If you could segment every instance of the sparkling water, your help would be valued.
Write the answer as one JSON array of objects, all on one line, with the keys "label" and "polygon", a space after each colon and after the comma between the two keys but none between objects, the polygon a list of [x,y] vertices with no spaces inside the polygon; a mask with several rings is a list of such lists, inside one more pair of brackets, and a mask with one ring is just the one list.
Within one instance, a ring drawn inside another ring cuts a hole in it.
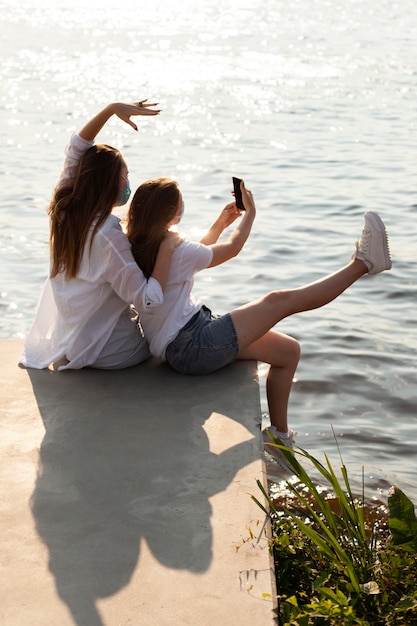
[{"label": "sparkling water", "polygon": [[[13,2],[4,0],[1,13],[0,192],[0,336],[24,338],[33,318],[39,293],[48,271],[48,203],[63,162],[63,151],[70,134],[107,103],[115,100],[134,101],[146,98],[160,103],[163,112],[156,118],[139,118],[139,133],[113,118],[98,137],[122,149],[129,167],[132,189],[148,177],[167,175],[179,180],[186,206],[182,227],[187,236],[199,237],[230,198],[232,174],[243,177],[254,194],[258,210],[252,234],[242,253],[224,266],[199,274],[195,291],[216,313],[224,313],[273,289],[300,286],[344,265],[350,258],[367,209],[380,211],[390,235],[394,269],[381,275],[363,278],[332,304],[320,310],[291,317],[276,327],[300,340],[303,353],[290,403],[290,426],[299,433],[297,443],[320,457],[325,450],[338,463],[331,427],[335,430],[348,469],[360,481],[362,467],[369,492],[384,495],[394,481],[415,500],[417,424],[416,353],[417,343],[416,312],[416,64],[417,6],[414,1],[304,0],[231,0],[226,6],[217,0],[150,3],[128,0],[119,9],[109,0],[98,2],[48,0]],[[259,365],[262,390],[265,366]]]}]

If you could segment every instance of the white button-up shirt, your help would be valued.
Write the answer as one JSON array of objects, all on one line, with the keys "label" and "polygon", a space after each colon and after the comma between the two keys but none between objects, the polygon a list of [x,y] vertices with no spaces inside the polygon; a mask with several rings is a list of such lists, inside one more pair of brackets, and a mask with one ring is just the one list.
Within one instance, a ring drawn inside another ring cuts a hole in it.
[{"label": "white button-up shirt", "polygon": [[[163,294],[160,284],[153,277],[147,280],[133,258],[129,241],[123,232],[118,218],[111,213],[95,234],[90,251],[90,237],[86,242],[79,270],[75,278],[68,279],[61,273],[51,279],[47,279],[40,298],[34,322],[26,339],[20,362],[27,367],[41,369],[64,358],[70,361],[58,369],[77,369],[94,364],[108,340],[122,312],[132,304],[139,313],[163,303]],[[66,152],[66,160],[60,181],[64,181],[71,177],[74,168],[83,154],[94,142],[85,140],[78,135],[73,135]]]}]

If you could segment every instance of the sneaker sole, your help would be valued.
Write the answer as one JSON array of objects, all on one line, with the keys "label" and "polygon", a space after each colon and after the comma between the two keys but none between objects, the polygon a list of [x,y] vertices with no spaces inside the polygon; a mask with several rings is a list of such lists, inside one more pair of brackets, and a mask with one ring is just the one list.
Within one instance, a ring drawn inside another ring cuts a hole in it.
[{"label": "sneaker sole", "polygon": [[294,470],[289,464],[285,458],[286,457],[279,457],[275,455],[270,453],[268,450],[264,450],[265,459],[266,459],[278,466],[283,472],[289,475],[293,476],[295,475]]},{"label": "sneaker sole", "polygon": [[[385,225],[384,223],[378,214],[372,211],[368,211],[365,215],[372,223],[376,230],[382,234],[384,246],[383,247],[385,266],[385,270],[391,269],[392,265],[389,249],[388,238]],[[371,270],[370,274],[374,273]]]},{"label": "sneaker sole", "polygon": [[[290,465],[280,449],[274,446],[272,441],[269,437],[267,440],[262,432],[263,437],[264,453],[265,457],[272,461],[276,464],[283,470],[289,474],[294,475],[294,471],[291,465]],[[292,445],[287,448],[292,450]],[[280,443],[283,443],[282,439]]]}]

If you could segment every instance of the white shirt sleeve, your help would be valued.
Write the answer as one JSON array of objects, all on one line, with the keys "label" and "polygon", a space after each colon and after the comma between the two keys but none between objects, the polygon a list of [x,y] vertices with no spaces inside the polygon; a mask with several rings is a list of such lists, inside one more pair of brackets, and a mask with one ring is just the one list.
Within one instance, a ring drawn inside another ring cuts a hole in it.
[{"label": "white shirt sleeve", "polygon": [[103,279],[110,284],[114,292],[124,301],[129,304],[133,304],[138,312],[160,305],[164,299],[162,289],[158,281],[151,277],[147,280],[132,256],[130,243],[121,228],[119,219],[111,214],[106,223],[106,228],[99,229],[94,238],[90,258],[90,281],[91,279],[91,268],[96,267],[99,274],[97,280]]},{"label": "white shirt sleeve", "polygon": [[[131,246],[121,228],[119,219],[111,215],[104,226],[99,229],[94,238],[90,256],[89,269],[89,280],[91,280],[91,272],[97,267],[97,281],[103,278],[109,283],[116,294],[124,301],[129,304],[133,304],[138,312],[154,306],[159,306],[163,301],[163,294],[160,284],[153,278],[147,280],[136,263],[131,252]],[[65,151],[66,157],[63,170],[58,185],[72,180],[74,176],[80,160],[87,150],[94,145],[94,141],[86,140],[76,133],[73,134]]]},{"label": "white shirt sleeve", "polygon": [[171,275],[173,282],[177,283],[190,280],[193,275],[209,266],[212,260],[213,253],[211,248],[199,242],[184,241],[174,250]]},{"label": "white shirt sleeve", "polygon": [[65,154],[66,156],[63,169],[57,186],[59,186],[64,183],[68,182],[74,178],[79,161],[88,149],[94,145],[94,140],[86,140],[76,133],[71,136],[70,142],[65,149]]}]

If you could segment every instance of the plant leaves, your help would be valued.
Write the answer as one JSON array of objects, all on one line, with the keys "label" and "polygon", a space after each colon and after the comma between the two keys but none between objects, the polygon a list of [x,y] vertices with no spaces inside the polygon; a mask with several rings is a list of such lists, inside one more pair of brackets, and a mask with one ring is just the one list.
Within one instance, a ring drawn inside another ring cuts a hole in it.
[{"label": "plant leaves", "polygon": [[402,548],[408,550],[417,550],[417,520],[414,509],[414,506],[410,499],[395,485],[390,488],[388,496],[389,515],[388,520],[390,530],[392,534],[392,541],[394,545],[401,545]]}]

